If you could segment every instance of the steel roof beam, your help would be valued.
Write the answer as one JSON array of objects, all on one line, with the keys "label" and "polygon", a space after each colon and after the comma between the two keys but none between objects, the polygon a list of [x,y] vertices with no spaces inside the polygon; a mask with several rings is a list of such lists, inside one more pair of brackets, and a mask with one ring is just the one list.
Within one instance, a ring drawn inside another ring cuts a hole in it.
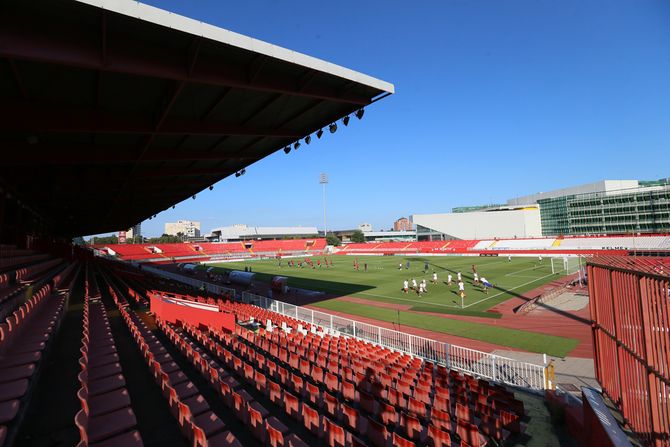
[{"label": "steel roof beam", "polygon": [[[174,57],[174,52],[171,48],[149,45],[138,40],[128,40],[130,36],[116,37],[112,46],[108,40],[104,47],[104,62],[101,52],[100,36],[78,29],[74,29],[66,23],[54,22],[39,24],[29,27],[19,26],[27,20],[8,14],[0,20],[0,55],[4,57],[42,62],[94,70],[213,85],[323,99],[336,102],[355,104],[361,107],[370,104],[370,98],[357,96],[350,93],[339,94],[336,88],[321,86],[299,88],[293,76],[281,76],[268,70],[258,72],[251,78],[246,70],[232,67],[211,56],[206,58],[201,55],[191,69]],[[131,48],[133,51],[122,51],[118,48]]]}]

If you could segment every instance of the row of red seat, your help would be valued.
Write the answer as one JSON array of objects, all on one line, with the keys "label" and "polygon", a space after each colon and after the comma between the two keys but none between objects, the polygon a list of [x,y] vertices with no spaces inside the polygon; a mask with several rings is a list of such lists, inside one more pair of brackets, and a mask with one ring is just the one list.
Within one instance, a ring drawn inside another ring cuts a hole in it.
[{"label": "row of red seat", "polygon": [[[525,415],[522,403],[503,387],[470,377],[373,344],[345,337],[293,334],[277,330],[269,333],[261,329],[258,335],[238,327],[241,338],[216,332],[217,339],[198,337],[199,330],[186,326],[189,335],[197,339],[236,374],[268,394],[273,389],[273,400],[283,405],[290,400],[296,411],[286,409],[287,413],[304,424],[304,413],[316,412],[310,430],[319,437],[327,432],[342,433],[348,445],[357,435],[375,445],[406,445],[432,443],[436,445],[449,445],[451,439],[463,441],[469,445],[483,445],[489,438],[502,443],[510,431],[518,433],[521,429],[520,419]],[[239,320],[245,320],[252,316],[262,322],[269,318],[277,327],[283,323],[295,329],[300,324],[310,330],[308,323],[250,305],[211,298],[182,296],[187,299],[216,303],[224,310],[236,313]],[[195,348],[181,344],[186,356],[197,364],[204,353],[193,354]],[[238,410],[248,416],[250,425],[253,418],[247,401],[238,405]],[[252,431],[270,433],[266,427],[254,425]],[[338,435],[328,441],[338,445]],[[201,372],[208,373],[203,363]],[[188,338],[180,333],[182,339]]]},{"label": "row of red seat", "polygon": [[[351,359],[356,348],[337,346],[326,347],[315,344],[304,346],[282,340],[278,345],[262,336],[260,341],[255,337],[249,339],[265,352],[288,364],[316,382],[325,384],[327,390],[341,394],[345,400],[360,402],[376,416],[380,415],[386,424],[396,425],[398,415],[405,411],[427,423],[436,416],[443,421],[459,420],[480,425],[484,433],[498,441],[502,440],[502,426],[509,423],[513,427],[518,427],[518,419],[524,415],[523,404],[504,388],[454,371],[447,372],[446,368],[416,359],[409,361],[409,356],[381,355],[377,361],[365,363]],[[448,424],[437,424],[440,428],[455,432],[459,428]],[[372,381],[367,388],[357,395],[356,388],[367,381]],[[364,359],[370,355],[358,354],[359,358]],[[288,344],[289,350],[277,348]]]},{"label": "row of red seat", "polygon": [[[270,240],[223,243],[178,243],[156,244],[118,244],[100,245],[94,246],[99,249],[109,248],[119,255],[123,260],[136,260],[165,258],[169,260],[173,258],[179,259],[204,257],[220,255],[259,253],[285,253],[310,251],[319,252],[323,251],[326,245],[325,239],[317,238],[315,239],[280,240]],[[161,253],[152,253],[151,246],[159,249]]]},{"label": "row of red seat", "polygon": [[77,276],[79,272],[80,266],[79,262],[72,262],[63,270],[54,276],[52,280],[54,287],[58,291],[66,291],[70,289],[70,285]]},{"label": "row of red seat", "polygon": [[[477,431],[476,427],[464,420],[452,427],[447,406],[442,414],[443,420],[435,420],[435,410],[429,413],[425,403],[403,393],[392,394],[375,380],[373,368],[365,367],[361,364],[349,363],[354,367],[344,366],[338,369],[337,364],[328,363],[328,369],[322,368],[314,363],[296,355],[288,355],[288,362],[282,359],[282,355],[272,356],[269,351],[258,350],[256,345],[256,357],[252,361],[260,361],[259,352],[265,357],[276,359],[291,375],[286,384],[299,396],[306,397],[311,404],[322,407],[328,416],[343,419],[349,430],[360,435],[367,435],[368,429],[372,430],[369,441],[375,445],[386,445],[395,434],[405,436],[417,443],[427,442],[428,431],[423,429],[422,422],[446,431],[442,434],[433,431],[441,439],[449,438],[449,432],[456,433],[470,445],[484,445],[485,440]],[[423,366],[420,359],[411,359],[407,356],[396,356],[392,363],[404,371]],[[338,364],[342,365],[351,362],[351,358],[340,357]],[[410,378],[412,374],[408,374],[397,377]],[[445,387],[446,396],[449,396],[449,389]],[[382,357],[377,360],[381,365]],[[244,348],[240,350],[244,356]],[[280,370],[279,377],[283,376]]]},{"label": "row of red seat", "polygon": [[53,259],[36,264],[21,268],[16,271],[16,281],[30,281],[44,272],[55,267],[64,261],[60,259]]},{"label": "row of red seat", "polygon": [[0,270],[10,270],[18,268],[23,265],[37,262],[49,259],[51,256],[47,254],[32,254],[32,252],[27,250],[23,250],[15,252],[3,253],[0,257]]},{"label": "row of red seat", "polygon": [[195,344],[189,337],[180,330],[175,330],[170,324],[157,320],[158,326],[168,337],[173,343],[205,378],[214,384],[218,384],[218,390],[224,402],[233,412],[238,419],[243,422],[257,440],[264,444],[268,444],[272,446],[280,446],[305,447],[308,445],[294,433],[289,433],[289,429],[258,402],[242,387],[240,383],[231,376],[226,369],[220,367],[217,361]]},{"label": "row of red seat", "polygon": [[51,285],[46,283],[34,293],[31,297],[0,324],[0,445],[4,444],[5,438],[9,433],[8,425],[15,419],[20,410],[23,398],[29,393],[32,380],[41,362],[42,354],[53,334],[57,331],[62,317],[65,300],[65,295],[53,295]]},{"label": "row of red seat", "polygon": [[[381,383],[385,388],[377,395],[385,400],[393,403],[399,412],[406,411],[413,413],[407,419],[417,416],[426,419],[428,407],[443,420],[457,419],[461,421],[460,426],[451,422],[437,425],[454,433],[460,430],[470,439],[475,438],[478,444],[482,439],[470,423],[478,423],[485,434],[499,441],[508,434],[504,427],[516,433],[520,430],[519,420],[524,414],[522,403],[514,399],[512,394],[502,387],[492,385],[489,389],[488,382],[468,377],[470,386],[464,383],[458,387],[444,388],[445,382],[438,384],[436,379],[430,383],[421,383],[422,378],[418,377],[420,370],[415,370],[411,374],[406,370],[395,371],[397,376],[408,380],[391,381],[391,376],[384,371],[384,364],[373,366]],[[380,350],[379,358],[389,359],[389,350],[359,341],[350,341],[349,343],[358,343],[364,346],[364,352],[358,353],[352,346],[340,347],[340,352],[357,354],[362,359],[370,359],[373,346]],[[252,311],[256,307],[238,303],[225,303],[222,307],[246,318],[246,314],[252,313],[259,317],[259,312]],[[417,441],[424,441],[431,424],[426,429],[417,430]],[[277,317],[284,322],[286,317],[263,310],[259,310],[264,313],[261,317]],[[323,370],[326,366],[325,357],[321,364],[311,366],[313,374],[314,368],[319,369],[323,378]],[[295,357],[288,360],[291,367],[298,369],[298,359]],[[319,347],[302,347],[302,352],[317,352]],[[338,371],[339,364],[328,363],[328,371]],[[308,334],[303,340],[310,338],[323,341],[327,339]],[[362,377],[365,369],[359,365],[358,375]],[[307,365],[307,370],[301,369],[302,373],[309,375],[311,367]],[[294,337],[281,332],[272,336]],[[274,352],[266,350],[271,355],[278,356],[276,344]],[[442,370],[443,380],[447,377],[445,368],[437,367]],[[377,401],[377,405],[388,408],[388,404]],[[458,373],[451,371],[449,377],[459,377]]]},{"label": "row of red seat", "polygon": [[[339,401],[338,396],[324,386],[324,382],[311,381],[309,377],[276,357],[269,356],[267,352],[245,350],[246,345],[240,343],[227,345],[230,351],[222,345],[216,345],[209,349],[216,349],[217,355],[224,360],[229,367],[244,377],[247,382],[254,383],[259,390],[263,390],[273,402],[284,407],[285,412],[316,436],[321,437],[328,446],[356,446],[365,444],[357,435],[376,446],[398,445],[403,446],[414,446],[413,442],[406,438],[401,429],[382,436],[374,430],[381,425],[369,416],[362,425],[350,423],[353,417],[358,414],[357,405],[350,401]],[[211,342],[208,335],[192,327],[186,328],[206,344]],[[234,341],[235,337],[220,333],[229,341]]]},{"label": "row of red seat", "polygon": [[[358,375],[363,376],[369,367],[374,371],[377,378],[384,388],[383,393],[403,393],[408,396],[394,399],[394,403],[401,403],[399,409],[404,410],[414,402],[413,407],[418,416],[425,417],[425,407],[437,408],[449,414],[458,414],[461,419],[470,422],[479,422],[480,416],[487,424],[484,431],[497,439],[501,437],[499,420],[519,431],[518,419],[524,415],[523,405],[514,399],[512,394],[502,387],[492,385],[489,389],[488,382],[467,376],[470,382],[457,388],[453,399],[449,399],[450,393],[434,378],[429,384],[422,380],[419,369],[415,368],[411,370],[406,365],[395,371],[392,364],[400,354],[370,343],[339,337],[319,336],[309,333],[305,336],[274,332],[271,337],[282,337],[281,345],[292,347],[304,357],[306,352],[315,357],[322,347],[311,345],[310,340],[316,340],[320,343],[328,343],[335,339],[340,346],[334,352],[336,359],[327,363],[325,356],[310,360],[314,365],[307,368],[303,373],[310,374],[310,368],[327,369],[336,373],[352,366]],[[278,325],[283,323],[295,328],[299,324],[303,324],[309,329],[309,324],[250,305],[219,300],[219,306],[224,310],[236,313],[238,319],[248,319],[251,315],[263,322],[268,318]],[[287,359],[286,349],[282,348],[284,353],[274,343],[274,352],[265,347],[266,352],[285,361],[293,362],[292,367],[298,368],[298,356]],[[351,365],[339,363],[337,355],[343,354],[354,359]],[[435,371],[441,371],[443,381],[446,377],[446,368],[438,367]],[[449,377],[459,377],[455,371],[451,371]],[[197,301],[214,302],[211,298],[207,300],[201,298]],[[421,365],[421,359],[413,359]],[[400,376],[405,380],[395,380]],[[433,365],[427,361],[425,365]],[[405,355],[405,360],[411,358]],[[293,340],[302,345],[297,345]],[[489,426],[489,422],[495,426]]]},{"label": "row of red seat", "polygon": [[54,260],[48,261],[22,268],[16,271],[0,275],[0,303],[6,302],[11,298],[17,296],[19,292],[26,289],[29,284],[35,283],[49,277],[50,273],[57,265],[63,263],[59,258]]},{"label": "row of red seat", "polygon": [[342,246],[338,254],[359,253],[423,253],[458,252],[459,253],[466,252],[473,248],[480,240],[450,240],[448,241],[433,241],[403,242],[353,243]]},{"label": "row of red seat", "polygon": [[100,292],[98,284],[93,273],[93,269],[91,264],[86,264],[84,269],[85,273],[84,277],[84,281],[85,297],[88,299],[100,298]]},{"label": "row of red seat", "polygon": [[225,430],[225,424],[214,414],[198,389],[185,375],[162,344],[129,307],[124,298],[110,285],[109,290],[146,361],[157,383],[161,388],[173,415],[177,419],[183,434],[192,442],[195,447],[218,446],[241,446],[230,431]]},{"label": "row of red seat", "polygon": [[78,447],[96,446],[115,447],[133,446],[138,447],[143,445],[139,432],[135,429],[137,421],[131,406],[130,398],[112,334],[104,305],[99,298],[86,295],[84,299],[83,317],[82,356],[79,361],[81,371],[78,377],[81,386],[77,394],[82,408],[75,416],[75,423],[79,430],[81,441]]}]

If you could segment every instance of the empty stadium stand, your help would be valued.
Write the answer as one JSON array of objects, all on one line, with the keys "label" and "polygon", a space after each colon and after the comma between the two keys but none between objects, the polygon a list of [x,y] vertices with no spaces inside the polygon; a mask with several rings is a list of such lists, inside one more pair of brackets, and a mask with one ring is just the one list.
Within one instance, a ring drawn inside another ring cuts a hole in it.
[{"label": "empty stadium stand", "polygon": [[317,239],[275,240],[222,243],[182,243],[160,244],[117,244],[99,245],[93,246],[98,250],[116,258],[128,261],[163,263],[170,262],[185,262],[202,261],[231,258],[288,256],[296,254],[320,254],[326,247],[326,239],[319,238]]},{"label": "empty stadium stand", "polygon": [[0,256],[3,272],[0,276],[0,356],[0,445],[10,445],[13,441],[24,416],[45,363],[44,357],[49,353],[55,337],[59,330],[65,308],[67,304],[70,290],[79,270],[78,264],[72,263],[68,264],[59,258],[52,259],[49,254],[30,254],[25,251],[3,246]]},{"label": "empty stadium stand", "polygon": [[[154,318],[144,313],[140,316],[125,299],[127,285],[109,288],[111,294],[158,384],[184,436],[196,445],[240,445],[238,438],[209,408],[198,388],[186,378],[166,350],[176,349],[217,393],[255,441],[272,445],[314,445],[318,443],[333,446],[443,445],[484,446],[491,440],[497,443],[523,431],[522,419],[528,417],[523,404],[505,387],[453,371],[441,366],[369,343],[350,338],[315,334],[307,323],[254,306],[210,296],[179,295],[195,301],[216,303],[222,311],[234,313],[238,321],[254,319],[264,323],[270,321],[274,329],[270,332],[263,329],[253,332],[238,325],[234,333],[183,324],[175,325],[156,319],[156,327],[172,346],[165,346],[146,323]],[[146,277],[139,281],[147,286],[156,285],[157,279]],[[132,295],[166,292],[141,288]],[[132,418],[124,415],[126,421],[127,433],[132,433]],[[299,327],[307,331],[306,336],[297,331]]]}]

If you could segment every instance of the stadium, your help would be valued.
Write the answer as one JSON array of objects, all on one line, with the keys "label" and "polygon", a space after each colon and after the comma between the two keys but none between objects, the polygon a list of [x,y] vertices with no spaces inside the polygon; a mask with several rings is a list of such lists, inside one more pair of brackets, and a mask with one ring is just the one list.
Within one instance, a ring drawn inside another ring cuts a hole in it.
[{"label": "stadium", "polygon": [[2,161],[0,179],[0,446],[374,446],[670,446],[670,191],[666,181],[611,180],[511,199],[505,204],[463,207],[444,214],[413,213],[414,240],[331,244],[326,228],[249,225],[215,228],[210,237],[186,243],[75,243],[76,238],[128,229],[208,190],[222,179],[241,176],[276,152],[289,154],[353,123],[365,130],[363,116],[396,91],[393,84],[350,69],[142,3],[122,0],[60,0],[44,3],[30,0],[0,4],[0,77]]}]

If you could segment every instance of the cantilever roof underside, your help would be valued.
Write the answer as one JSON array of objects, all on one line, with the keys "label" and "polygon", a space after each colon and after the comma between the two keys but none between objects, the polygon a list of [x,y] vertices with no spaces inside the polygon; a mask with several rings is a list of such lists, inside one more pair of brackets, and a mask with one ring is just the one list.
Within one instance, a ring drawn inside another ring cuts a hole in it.
[{"label": "cantilever roof underside", "polygon": [[26,203],[48,223],[54,234],[65,236],[102,233],[130,227],[305,136],[393,92],[392,85],[351,70],[132,1],[24,1],[0,3],[0,145],[2,152],[0,186]]}]

